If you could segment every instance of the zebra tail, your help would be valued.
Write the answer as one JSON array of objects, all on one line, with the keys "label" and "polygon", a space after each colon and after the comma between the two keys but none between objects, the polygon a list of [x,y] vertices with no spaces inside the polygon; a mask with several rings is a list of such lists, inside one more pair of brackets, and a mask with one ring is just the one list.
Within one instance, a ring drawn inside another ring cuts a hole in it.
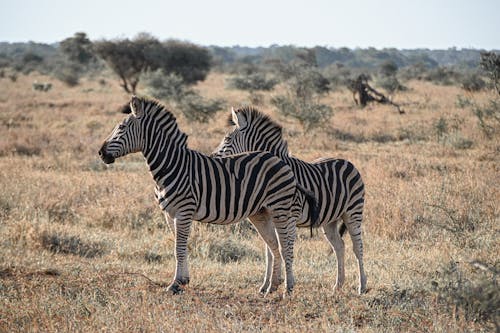
[{"label": "zebra tail", "polygon": [[304,194],[305,197],[310,207],[309,212],[309,218],[311,222],[310,225],[310,231],[311,239],[313,236],[313,227],[317,227],[319,222],[319,211],[318,202],[313,192],[308,190],[301,186],[302,185],[297,184],[297,189]]}]

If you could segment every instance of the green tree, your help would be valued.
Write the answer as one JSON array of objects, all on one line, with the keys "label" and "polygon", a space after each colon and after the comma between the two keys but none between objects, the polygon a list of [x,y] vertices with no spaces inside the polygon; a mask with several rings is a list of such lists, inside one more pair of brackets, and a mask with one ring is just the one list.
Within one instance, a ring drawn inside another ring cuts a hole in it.
[{"label": "green tree", "polygon": [[97,60],[96,59],[93,48],[93,43],[88,39],[87,35],[83,32],[77,32],[71,37],[64,39],[60,44],[60,48],[63,53],[67,56],[69,60],[75,63],[83,65],[87,65]]},{"label": "green tree", "polygon": [[139,83],[140,75],[150,67],[155,67],[153,62],[154,56],[158,52],[161,45],[157,39],[149,35],[141,34],[132,40],[127,39],[107,40],[99,41],[95,43],[95,48],[96,52],[119,77],[121,81],[122,88],[128,93],[136,93],[137,84]]},{"label": "green tree", "polygon": [[211,56],[208,49],[201,47],[191,43],[172,40],[162,43],[162,51],[163,51],[157,59],[156,68],[160,68],[167,73],[173,73],[179,76],[188,84],[193,84],[199,81],[203,81],[206,77],[211,67]]},{"label": "green tree", "polygon": [[206,49],[190,43],[175,41],[169,41],[162,43],[154,37],[145,33],[141,33],[132,40],[126,39],[108,41],[104,40],[95,43],[95,49],[97,53],[119,77],[121,81],[121,85],[127,93],[135,93],[141,76],[145,72],[160,69],[166,74],[175,74],[182,78],[185,83],[191,84],[204,79],[210,69],[211,63],[210,53]]}]

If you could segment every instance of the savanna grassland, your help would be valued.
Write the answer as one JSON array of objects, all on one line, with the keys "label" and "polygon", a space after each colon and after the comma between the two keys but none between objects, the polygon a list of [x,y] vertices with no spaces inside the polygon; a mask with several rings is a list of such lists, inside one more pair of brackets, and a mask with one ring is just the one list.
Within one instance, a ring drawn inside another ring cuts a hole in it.
[{"label": "savanna grassland", "polygon": [[[154,201],[152,179],[140,154],[130,155],[106,167],[96,154],[103,140],[124,116],[117,111],[129,99],[110,76],[106,83],[88,80],[71,89],[56,81],[49,92],[32,91],[31,82],[51,80],[47,76],[20,76],[16,82],[0,78],[0,285],[0,332],[102,331],[107,332],[238,331],[295,332],[317,331],[416,332],[499,331],[499,297],[497,278],[500,249],[499,234],[500,143],[498,137],[486,138],[471,108],[488,103],[491,92],[468,94],[456,87],[413,81],[407,83],[409,90],[395,96],[407,112],[402,116],[391,106],[375,105],[362,110],[355,107],[347,90],[332,92],[324,100],[335,112],[329,123],[307,134],[296,121],[276,114],[268,101],[272,93],[266,93],[261,109],[285,127],[284,134],[294,155],[306,160],[327,156],[350,159],[361,172],[367,187],[364,226],[365,261],[369,293],[357,295],[357,270],[350,240],[346,235],[346,285],[342,292],[334,294],[336,259],[320,231],[299,230],[294,267],[297,283],[292,297],[283,299],[282,290],[265,298],[257,293],[264,273],[264,244],[247,223],[227,227],[194,224],[189,243],[191,282],[183,295],[171,296],[160,284],[169,283],[174,271],[173,237]],[[179,115],[180,128],[189,135],[188,146],[205,153],[212,152],[227,131],[226,112],[221,112],[208,124],[191,124]],[[235,107],[248,100],[248,93],[226,89],[223,75],[214,73],[196,87],[203,96],[224,98]]]}]

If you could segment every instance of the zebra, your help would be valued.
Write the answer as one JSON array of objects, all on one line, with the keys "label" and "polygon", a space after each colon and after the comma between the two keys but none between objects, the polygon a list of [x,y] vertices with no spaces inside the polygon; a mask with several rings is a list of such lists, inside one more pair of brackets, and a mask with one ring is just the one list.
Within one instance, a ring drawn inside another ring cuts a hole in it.
[{"label": "zebra", "polygon": [[192,220],[208,223],[223,224],[235,223],[248,217],[272,253],[272,259],[267,261],[265,280],[259,291],[266,294],[275,291],[280,283],[281,259],[285,262],[286,291],[291,294],[294,284],[294,278],[292,269],[296,222],[306,201],[311,205],[315,204],[313,197],[296,185],[294,175],[289,166],[272,154],[265,152],[242,153],[232,157],[217,159],[187,148],[187,135],[178,128],[175,116],[156,100],[142,97],[132,96],[130,103],[131,114],[117,126],[105,140],[98,153],[105,164],[114,163],[116,158],[135,152],[142,152],[155,182],[155,197],[166,218],[168,224],[175,234],[175,251],[176,267],[174,279],[166,289],[174,294],[181,293],[190,280],[187,256],[187,241],[190,231]]},{"label": "zebra", "polygon": [[[232,109],[229,124],[234,127],[232,132],[228,133],[211,156],[221,157],[243,152],[254,151],[268,151],[279,157],[292,168],[297,180],[298,184],[313,192],[313,194],[318,201],[319,219],[318,224],[322,227],[325,237],[336,254],[337,260],[337,277],[334,291],[340,290],[345,280],[344,260],[345,246],[342,237],[347,228],[352,240],[354,252],[358,262],[359,278],[359,285],[358,290],[360,294],[365,293],[367,279],[364,271],[362,233],[361,228],[364,203],[364,184],[360,174],[353,164],[346,160],[329,158],[322,158],[309,163],[294,157],[289,153],[287,143],[282,137],[282,127],[269,117],[253,107],[247,106],[236,110]],[[306,206],[299,221],[297,227],[307,227],[311,222],[308,217]]]}]

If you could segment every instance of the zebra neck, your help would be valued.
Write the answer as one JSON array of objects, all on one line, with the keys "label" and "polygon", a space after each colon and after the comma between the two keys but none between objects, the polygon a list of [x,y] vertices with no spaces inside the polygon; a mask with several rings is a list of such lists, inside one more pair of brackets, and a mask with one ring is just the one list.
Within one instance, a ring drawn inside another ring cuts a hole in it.
[{"label": "zebra neck", "polygon": [[184,178],[183,175],[188,173],[189,168],[188,163],[188,149],[183,145],[179,145],[169,140],[157,140],[152,146],[151,148],[143,152],[152,175],[156,183],[160,188],[175,187],[179,179]]},{"label": "zebra neck", "polygon": [[271,151],[272,153],[284,161],[286,161],[290,159],[291,157],[291,155],[288,149],[288,146],[286,141],[282,140],[280,141],[279,141]]}]

